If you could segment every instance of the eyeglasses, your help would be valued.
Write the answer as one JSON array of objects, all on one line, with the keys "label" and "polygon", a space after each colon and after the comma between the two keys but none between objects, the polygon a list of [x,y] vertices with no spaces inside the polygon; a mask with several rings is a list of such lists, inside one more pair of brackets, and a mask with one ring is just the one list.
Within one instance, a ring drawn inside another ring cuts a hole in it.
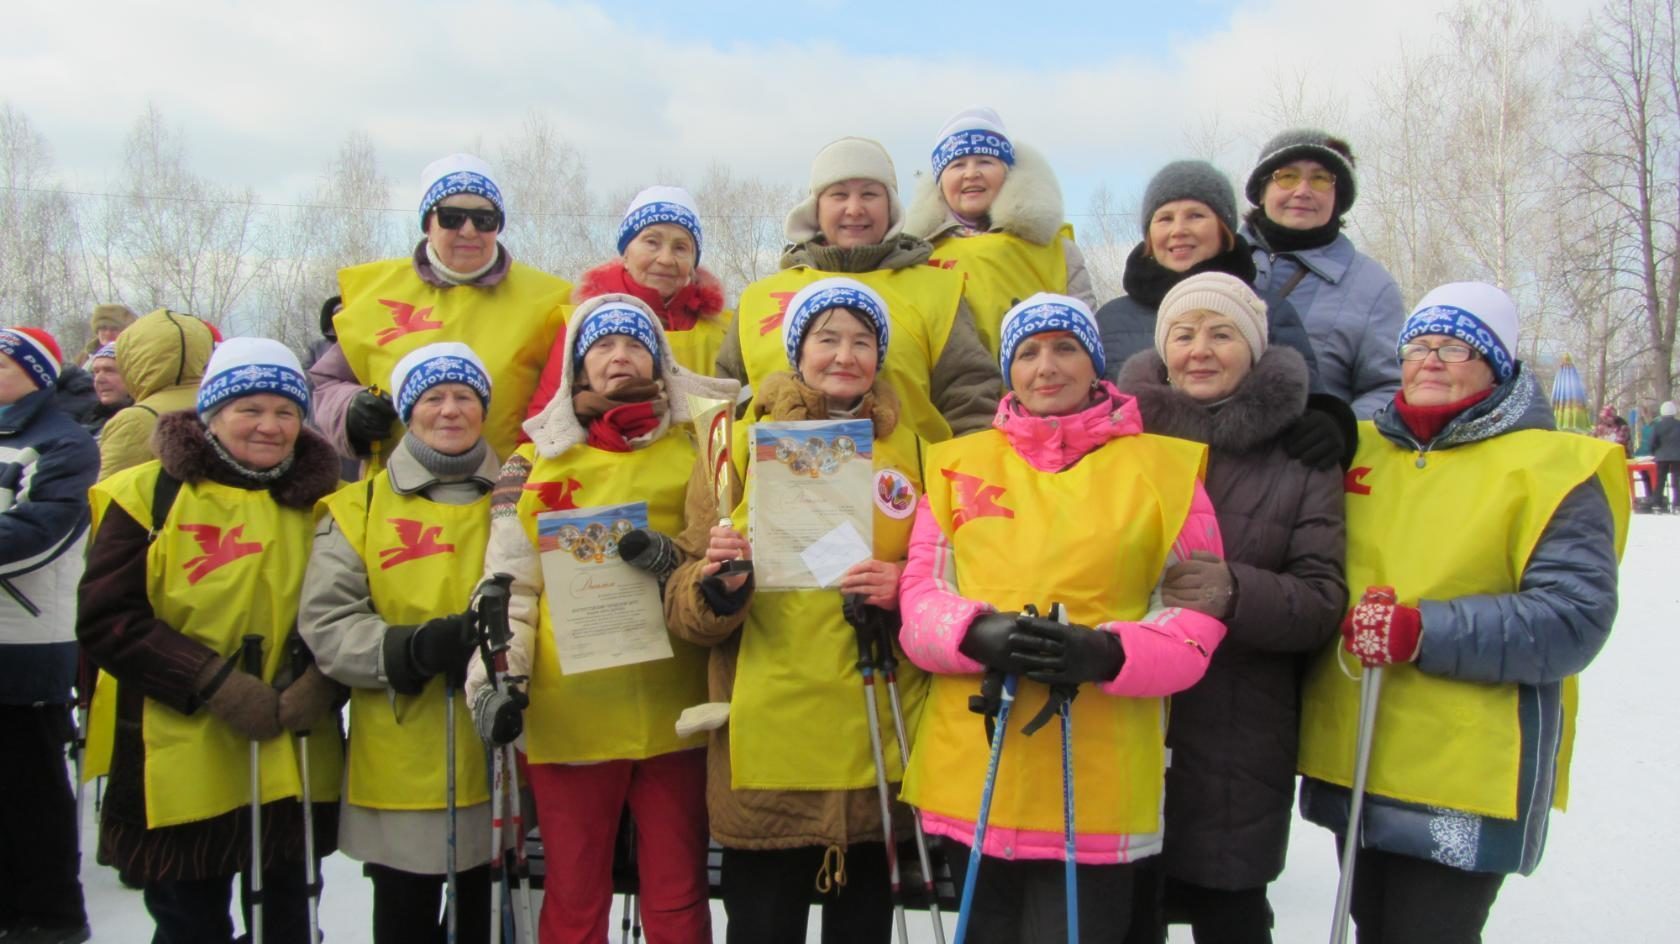
[{"label": "eyeglasses", "polygon": [[1479,356],[1476,350],[1463,344],[1451,343],[1433,347],[1417,342],[1411,342],[1400,346],[1399,356],[1402,361],[1424,361],[1432,352],[1443,364],[1453,364],[1467,362]]},{"label": "eyeglasses", "polygon": [[435,218],[438,225],[447,230],[458,230],[470,219],[475,229],[480,232],[495,232],[501,228],[503,221],[502,211],[494,209],[472,209],[438,206],[435,210]]},{"label": "eyeglasses", "polygon": [[[1284,167],[1274,171],[1271,176],[1271,180],[1284,190],[1294,190],[1300,185],[1304,174],[1300,170],[1290,167]],[[1306,180],[1311,190],[1322,193],[1333,189],[1337,179],[1335,174],[1324,170],[1316,170],[1304,176]]]}]

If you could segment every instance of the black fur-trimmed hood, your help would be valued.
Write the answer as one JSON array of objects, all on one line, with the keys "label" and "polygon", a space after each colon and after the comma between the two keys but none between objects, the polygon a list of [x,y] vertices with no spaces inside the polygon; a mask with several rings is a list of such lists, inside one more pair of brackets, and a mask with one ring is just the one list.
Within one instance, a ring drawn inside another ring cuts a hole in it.
[{"label": "black fur-trimmed hood", "polygon": [[282,507],[308,510],[313,508],[317,500],[335,490],[339,483],[339,462],[337,454],[321,436],[306,426],[301,430],[295,446],[293,465],[273,483],[257,483],[241,475],[218,456],[204,424],[193,410],[166,413],[159,418],[151,443],[166,472],[187,484],[206,480],[243,488],[266,488]]},{"label": "black fur-trimmed hood", "polygon": [[1304,413],[1308,392],[1308,374],[1304,359],[1292,348],[1272,345],[1228,399],[1214,410],[1167,384],[1165,365],[1154,349],[1139,352],[1124,362],[1116,382],[1119,389],[1137,399],[1146,432],[1197,441],[1224,452],[1243,453],[1267,446]]}]

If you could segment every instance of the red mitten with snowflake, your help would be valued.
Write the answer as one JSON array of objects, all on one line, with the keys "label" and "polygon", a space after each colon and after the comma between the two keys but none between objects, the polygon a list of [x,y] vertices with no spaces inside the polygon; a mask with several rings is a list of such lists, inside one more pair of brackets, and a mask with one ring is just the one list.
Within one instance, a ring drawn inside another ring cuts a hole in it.
[{"label": "red mitten with snowflake", "polygon": [[1421,614],[1417,608],[1397,604],[1397,597],[1393,587],[1369,587],[1340,626],[1345,648],[1369,667],[1410,662],[1416,659],[1420,648]]}]

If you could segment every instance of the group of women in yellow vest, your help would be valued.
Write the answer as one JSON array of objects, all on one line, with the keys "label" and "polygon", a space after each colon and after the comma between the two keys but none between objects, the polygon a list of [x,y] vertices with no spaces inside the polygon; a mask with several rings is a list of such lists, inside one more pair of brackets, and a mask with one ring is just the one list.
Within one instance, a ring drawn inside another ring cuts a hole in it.
[{"label": "group of women in yellow vest", "polygon": [[[603,940],[622,814],[633,819],[640,915],[650,942],[710,942],[707,837],[719,843],[728,941],[802,941],[816,900],[826,942],[892,939],[899,852],[917,822],[971,893],[969,942],[1067,940],[1163,942],[1169,922],[1190,922],[1199,944],[1271,940],[1266,886],[1281,872],[1297,769],[1307,819],[1347,832],[1361,672],[1386,666],[1351,906],[1362,941],[1476,941],[1504,875],[1536,867],[1550,807],[1565,800],[1576,678],[1609,633],[1628,502],[1619,460],[1605,443],[1558,433],[1517,348],[1516,307],[1495,287],[1456,282],[1426,296],[1386,348],[1401,388],[1357,430],[1308,407],[1317,379],[1250,282],[1209,262],[1240,247],[1230,183],[1176,166],[1139,249],[1162,269],[1152,348],[1112,351],[1050,169],[987,108],[969,108],[939,130],[925,181],[906,210],[886,150],[863,137],[834,140],[813,159],[808,196],[789,213],[780,271],[745,288],[733,313],[702,262],[702,215],[680,187],[649,187],[625,211],[614,258],[570,283],[519,264],[497,238],[509,212],[488,165],[454,154],[425,169],[414,254],[343,270],[336,344],[307,373],[278,342],[235,337],[216,348],[192,411],[162,418],[153,461],[100,483],[78,632],[92,659],[115,679],[116,726],[98,855],[142,887],[161,942],[231,940],[230,879],[241,875],[245,921],[273,944],[308,940],[305,841],[366,863],[376,942],[443,941],[450,906],[459,941],[489,942],[494,839],[484,737],[520,746],[547,866],[538,941]],[[872,554],[820,591],[756,588],[746,494],[753,423],[844,419],[873,428]],[[659,576],[670,657],[591,671],[567,671],[546,586],[542,514],[632,504],[646,506],[633,557]],[[1259,164],[1247,190],[1278,233],[1294,207],[1352,203],[1351,157],[1303,131]],[[481,576],[511,575],[506,647],[493,664],[515,695],[497,699],[471,602]],[[740,404],[724,489],[689,425],[700,402]],[[969,709],[983,679],[1000,677],[1016,703],[990,770],[988,724]],[[869,624],[898,665],[895,694],[860,679],[858,627]],[[1071,737],[1022,730],[1050,699],[1066,700]],[[367,460],[362,481],[338,484],[335,449]],[[1065,913],[1066,873],[1078,884],[1077,914]],[[1303,434],[1333,448],[1300,459]],[[336,721],[348,693],[348,744]]]}]

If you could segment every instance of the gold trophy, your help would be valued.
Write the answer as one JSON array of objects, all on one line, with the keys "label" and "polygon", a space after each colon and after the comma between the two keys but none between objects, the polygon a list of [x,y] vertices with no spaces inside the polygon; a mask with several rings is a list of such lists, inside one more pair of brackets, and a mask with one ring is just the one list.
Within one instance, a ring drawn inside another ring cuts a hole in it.
[{"label": "gold trophy", "polygon": [[[709,470],[722,526],[733,526],[729,513],[733,506],[731,479],[733,472],[731,452],[733,440],[733,410],[736,403],[730,399],[716,399],[687,394],[686,399],[700,453]],[[751,560],[736,559],[723,564],[717,574],[722,576],[752,573]]]}]

